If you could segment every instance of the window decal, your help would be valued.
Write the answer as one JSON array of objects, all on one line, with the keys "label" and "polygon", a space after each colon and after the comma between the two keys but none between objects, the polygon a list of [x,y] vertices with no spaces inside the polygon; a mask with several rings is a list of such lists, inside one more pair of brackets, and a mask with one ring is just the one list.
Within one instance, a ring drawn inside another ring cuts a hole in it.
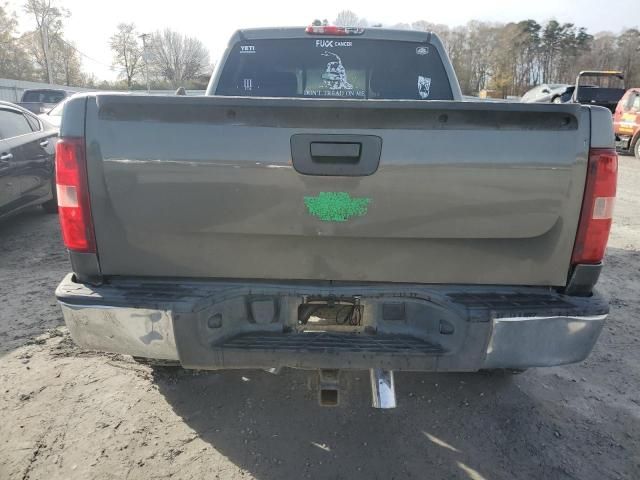
[{"label": "window decal", "polygon": [[419,75],[417,83],[418,91],[420,98],[424,99],[428,98],[430,91],[431,82],[431,78]]},{"label": "window decal", "polygon": [[324,51],[321,56],[329,57],[333,56],[337,60],[328,62],[326,68],[325,73],[322,74],[323,84],[331,90],[352,90],[353,86],[348,82],[346,70],[343,65],[341,59],[337,54],[328,51]]}]

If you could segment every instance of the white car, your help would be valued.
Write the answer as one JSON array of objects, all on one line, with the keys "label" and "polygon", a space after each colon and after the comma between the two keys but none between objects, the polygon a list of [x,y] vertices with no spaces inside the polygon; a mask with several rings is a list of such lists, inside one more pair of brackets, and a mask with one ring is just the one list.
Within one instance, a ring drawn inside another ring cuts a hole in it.
[{"label": "white car", "polygon": [[566,84],[542,84],[535,87],[524,94],[520,102],[529,103],[562,103],[562,96],[570,85]]},{"label": "white car", "polygon": [[61,122],[63,108],[67,101],[73,97],[69,97],[63,101],[59,103],[53,108],[49,112],[38,115],[39,118],[43,120],[50,125],[54,126],[59,130]]}]

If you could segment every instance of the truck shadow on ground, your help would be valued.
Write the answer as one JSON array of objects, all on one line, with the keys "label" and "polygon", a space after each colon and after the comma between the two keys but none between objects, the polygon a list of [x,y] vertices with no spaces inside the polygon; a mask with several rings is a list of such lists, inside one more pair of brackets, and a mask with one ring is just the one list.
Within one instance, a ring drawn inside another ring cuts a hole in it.
[{"label": "truck shadow on ground", "polygon": [[344,479],[445,478],[476,480],[503,478],[603,478],[608,476],[578,454],[584,445],[596,443],[610,444],[610,440],[595,432],[590,432],[584,418],[559,406],[536,400],[525,394],[518,384],[530,371],[514,379],[508,374],[433,374],[401,373],[396,375],[398,409],[385,411],[372,409],[367,372],[342,373],[341,405],[336,408],[319,407],[313,384],[315,372],[284,370],[279,376],[257,371],[188,374],[156,369],[154,373],[157,385],[176,413],[205,441],[239,467],[259,479],[318,478]]},{"label": "truck shadow on ground", "polygon": [[287,370],[276,376],[261,371],[190,374],[158,369],[154,372],[156,384],[175,412],[205,441],[240,468],[263,480],[296,478],[367,479],[420,478],[482,480],[529,478],[569,479],[640,478],[640,464],[637,459],[639,421],[628,401],[619,396],[622,387],[633,396],[635,371],[621,355],[634,335],[637,316],[637,268],[640,252],[610,247],[599,287],[611,300],[611,314],[606,327],[589,359],[580,365],[552,369],[532,369],[521,375],[445,374],[400,373],[395,376],[399,408],[388,411],[372,410],[367,372],[344,373],[341,403],[336,409],[318,406],[314,372]]}]

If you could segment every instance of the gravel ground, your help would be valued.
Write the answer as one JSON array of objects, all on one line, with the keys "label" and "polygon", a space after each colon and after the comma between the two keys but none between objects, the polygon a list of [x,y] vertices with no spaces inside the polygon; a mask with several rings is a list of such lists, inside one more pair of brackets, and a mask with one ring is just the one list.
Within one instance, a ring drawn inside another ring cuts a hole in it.
[{"label": "gravel ground", "polygon": [[288,370],[277,376],[262,372],[191,373],[169,369],[151,369],[122,356],[82,351],[71,343],[52,292],[69,267],[59,236],[56,218],[35,209],[0,223],[0,479],[212,478],[277,480],[294,478],[363,479],[431,478],[436,479],[640,479],[640,303],[638,297],[640,282],[640,164],[631,157],[621,157],[620,181],[615,224],[600,289],[611,298],[611,316],[591,356],[580,365],[530,370],[520,376],[468,374],[397,374],[398,408],[390,412],[370,409],[369,386],[364,371],[345,375],[343,406],[333,409],[318,407],[306,372]]}]

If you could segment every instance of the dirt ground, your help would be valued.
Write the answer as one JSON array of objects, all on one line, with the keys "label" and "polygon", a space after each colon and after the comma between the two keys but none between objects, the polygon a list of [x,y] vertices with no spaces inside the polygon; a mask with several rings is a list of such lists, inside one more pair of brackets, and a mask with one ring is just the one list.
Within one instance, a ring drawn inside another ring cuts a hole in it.
[{"label": "dirt ground", "polygon": [[82,351],[72,344],[53,296],[54,288],[69,268],[58,233],[57,218],[35,209],[0,223],[0,479],[129,479],[184,478],[281,480],[305,478],[338,479],[578,479],[639,479],[640,471],[640,163],[631,157],[621,157],[619,190],[615,224],[600,289],[611,298],[611,316],[591,356],[580,365],[530,370],[519,376],[470,374],[396,374],[399,408],[391,411],[371,410],[368,381],[364,371],[347,375],[342,407],[320,409],[306,372],[288,370],[277,376],[261,372],[192,373],[141,366],[127,357]]}]

